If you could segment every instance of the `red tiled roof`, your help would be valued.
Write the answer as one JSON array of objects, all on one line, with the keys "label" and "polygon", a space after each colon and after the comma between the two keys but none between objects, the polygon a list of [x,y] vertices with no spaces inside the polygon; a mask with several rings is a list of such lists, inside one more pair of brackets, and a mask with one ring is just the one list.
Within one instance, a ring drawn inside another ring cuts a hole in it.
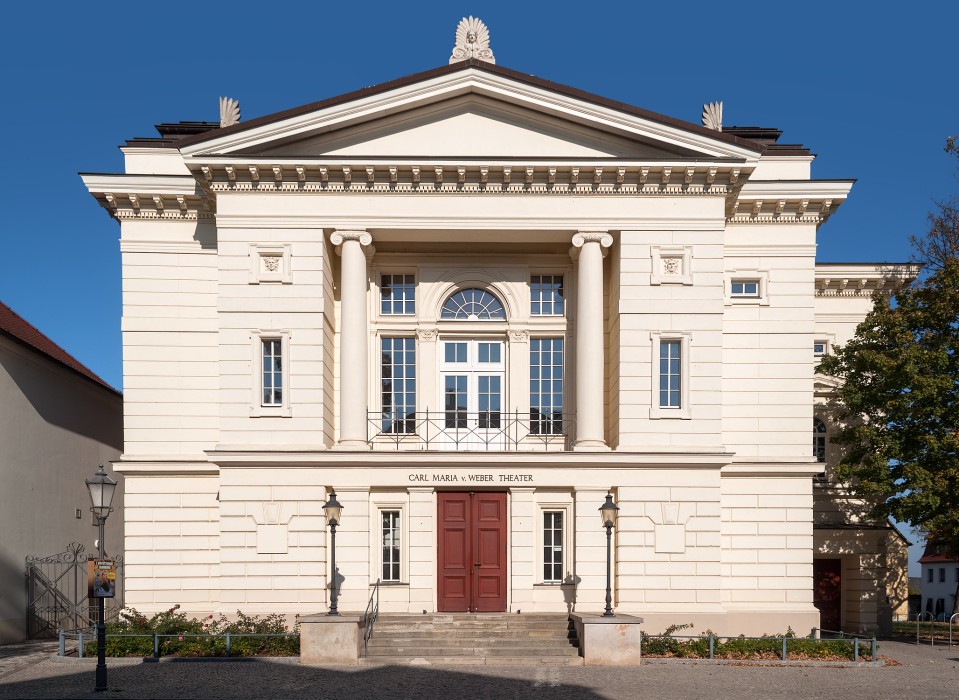
[{"label": "red tiled roof", "polygon": [[920,564],[946,562],[956,562],[958,558],[941,553],[937,544],[933,543],[927,544],[923,555],[918,561]]},{"label": "red tiled roof", "polygon": [[41,332],[16,313],[0,300],[0,335],[5,336],[22,345],[28,347],[61,365],[77,373],[116,394],[120,393]]}]

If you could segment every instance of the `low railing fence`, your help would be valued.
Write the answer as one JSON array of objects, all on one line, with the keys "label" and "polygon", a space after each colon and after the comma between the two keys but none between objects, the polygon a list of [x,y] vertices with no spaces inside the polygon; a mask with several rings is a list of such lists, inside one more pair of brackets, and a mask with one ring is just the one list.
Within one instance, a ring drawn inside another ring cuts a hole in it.
[{"label": "low railing fence", "polygon": [[[161,640],[168,638],[180,641],[191,638],[212,639],[225,638],[225,657],[231,657],[231,641],[240,638],[275,638],[300,637],[299,632],[271,634],[249,633],[200,634],[156,633],[107,633],[104,637],[108,640],[112,638],[153,638],[153,658],[161,658]],[[96,627],[90,631],[68,632],[60,629],[58,656],[66,656],[67,639],[77,639],[77,655],[81,658],[85,657],[84,648],[86,642],[97,642]]]},{"label": "low railing fence", "polygon": [[373,588],[364,616],[365,621],[364,634],[364,654],[368,654],[368,644],[373,635],[374,627],[378,618],[379,598],[379,589],[381,580],[378,578]]},{"label": "low railing fence", "polygon": [[[869,649],[869,662],[878,662],[878,646],[876,638],[842,637],[822,639],[818,634],[829,630],[818,630],[814,628],[812,637],[783,637],[766,636],[760,637],[708,635],[642,635],[642,643],[643,655],[656,656],[661,652],[685,658],[755,660],[764,660],[749,657],[755,653],[777,653],[780,661],[787,661],[791,644],[793,651],[797,651],[799,647],[811,645],[828,650],[824,645],[849,644],[853,662],[858,663],[862,662],[862,646]],[[729,644],[738,642],[757,642],[761,644],[744,645],[742,650],[737,649],[729,650]],[[702,655],[696,655],[700,650],[692,648],[695,642],[708,644],[708,653],[705,647],[701,649]],[[807,651],[804,661],[815,660],[815,654],[810,656]]]},{"label": "low railing fence", "polygon": [[536,411],[482,411],[474,412],[455,410],[413,412],[401,415],[390,410],[368,413],[369,425],[368,441],[372,449],[483,451],[566,451],[572,450],[574,418],[571,414],[555,414],[545,415]]}]

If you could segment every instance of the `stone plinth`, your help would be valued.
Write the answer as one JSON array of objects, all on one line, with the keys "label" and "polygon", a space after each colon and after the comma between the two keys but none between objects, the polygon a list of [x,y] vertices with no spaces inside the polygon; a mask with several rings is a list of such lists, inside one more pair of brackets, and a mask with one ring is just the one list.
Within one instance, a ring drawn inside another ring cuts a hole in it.
[{"label": "stone plinth", "polygon": [[358,664],[363,640],[363,631],[365,627],[365,616],[354,614],[331,616],[323,614],[300,617],[300,663],[306,665],[343,664],[354,665]]},{"label": "stone plinth", "polygon": [[639,665],[641,658],[641,639],[640,626],[643,622],[643,618],[629,615],[615,615],[607,618],[601,615],[578,614],[570,615],[574,622],[580,643],[580,651],[586,665]]}]

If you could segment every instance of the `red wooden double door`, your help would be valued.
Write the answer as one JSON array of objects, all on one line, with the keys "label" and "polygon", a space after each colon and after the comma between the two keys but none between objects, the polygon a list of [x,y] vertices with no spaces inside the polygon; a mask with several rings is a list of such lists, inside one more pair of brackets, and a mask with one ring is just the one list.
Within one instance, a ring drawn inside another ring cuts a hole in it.
[{"label": "red wooden double door", "polygon": [[506,608],[506,589],[507,581],[506,558],[507,536],[506,494],[485,492],[438,492],[438,543],[437,552],[438,574],[438,609],[442,612],[504,612]]}]

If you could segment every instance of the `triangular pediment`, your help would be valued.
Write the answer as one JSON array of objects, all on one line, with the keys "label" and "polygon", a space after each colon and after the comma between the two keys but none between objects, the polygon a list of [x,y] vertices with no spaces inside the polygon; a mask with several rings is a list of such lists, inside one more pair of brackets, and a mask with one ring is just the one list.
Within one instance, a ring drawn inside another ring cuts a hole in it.
[{"label": "triangular pediment", "polygon": [[181,141],[181,151],[188,160],[214,156],[248,156],[286,158],[361,157],[430,158],[520,158],[670,160],[681,158],[751,160],[763,150],[756,143],[544,81],[497,66],[465,62],[188,138]]}]

